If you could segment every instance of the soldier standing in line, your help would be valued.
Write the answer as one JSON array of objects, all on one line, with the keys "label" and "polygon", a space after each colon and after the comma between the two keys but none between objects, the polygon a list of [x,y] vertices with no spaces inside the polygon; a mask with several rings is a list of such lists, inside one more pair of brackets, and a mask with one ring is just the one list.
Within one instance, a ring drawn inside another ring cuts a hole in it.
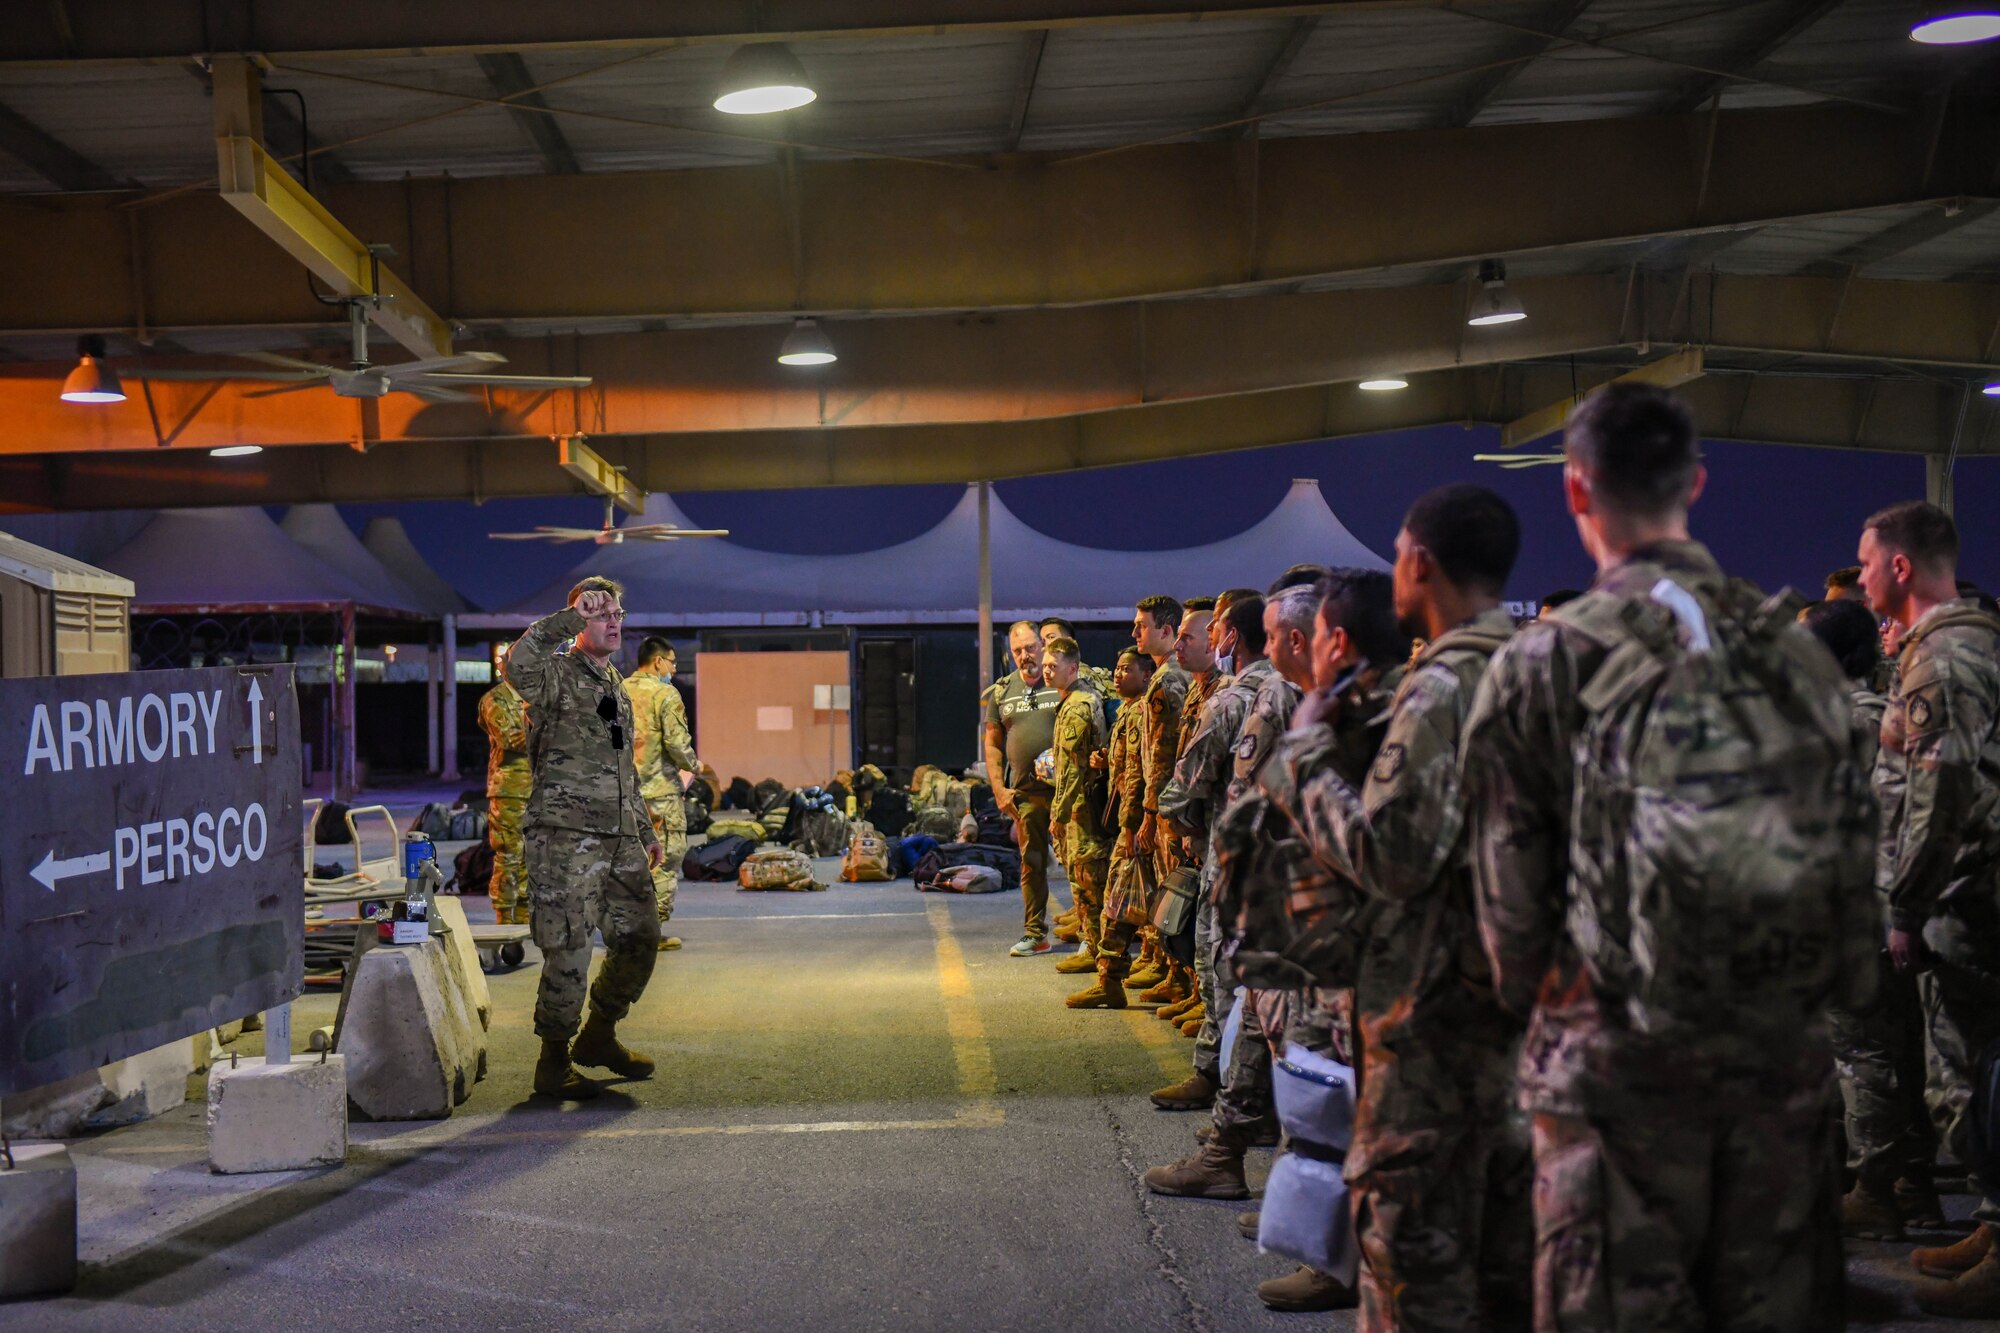
[{"label": "soldier standing in line", "polygon": [[[1156,670],[1139,705],[1142,716],[1138,760],[1141,821],[1133,840],[1135,855],[1143,864],[1143,872],[1134,882],[1149,889],[1146,901],[1136,909],[1149,921],[1158,884],[1171,867],[1166,835],[1159,825],[1157,797],[1178,755],[1179,721],[1189,683],[1187,674],[1171,659],[1182,613],[1181,603],[1169,596],[1155,595],[1138,602],[1132,631],[1135,648],[1154,659]],[[1184,998],[1192,993],[1192,972],[1166,949],[1166,943],[1148,926],[1146,931],[1160,950],[1169,975],[1159,985],[1137,997],[1144,1003],[1156,1003],[1154,996],[1163,990]]]},{"label": "soldier standing in line", "polygon": [[[1870,517],[1860,540],[1861,581],[1871,607],[1898,630],[1898,666],[1884,715],[1874,782],[1885,812],[1877,879],[1889,901],[1888,954],[1896,973],[1917,976],[1930,1044],[1928,1102],[1941,1138],[1960,1162],[1969,1162],[1970,1104],[1979,1060],[2000,1034],[2000,620],[1959,591],[1954,572],[1960,543],[1952,519],[1935,505],[1907,501]],[[1977,1230],[1956,1245],[1914,1252],[1912,1263],[1932,1280],[1919,1287],[1917,1304],[1928,1313],[1968,1318],[2000,1318],[2000,1181],[1975,1177]]]},{"label": "soldier standing in line", "polygon": [[1479,940],[1464,833],[1465,808],[1458,776],[1458,744],[1478,680],[1515,627],[1499,598],[1520,546],[1520,523],[1503,499],[1484,488],[1458,484],[1430,492],[1412,507],[1396,540],[1393,595],[1401,629],[1425,644],[1397,691],[1383,744],[1359,788],[1328,766],[1306,779],[1298,797],[1306,842],[1323,865],[1360,894],[1352,940],[1355,1020],[1362,1065],[1353,1140],[1345,1165],[1362,1256],[1360,1330],[1457,1330],[1520,1326],[1529,1314],[1531,1160],[1525,1123],[1513,1104],[1513,1067],[1521,1025],[1498,1004]]},{"label": "soldier standing in line", "polygon": [[[1146,891],[1139,875],[1135,843],[1143,815],[1143,778],[1140,759],[1144,714],[1138,703],[1145,693],[1155,670],[1154,659],[1133,647],[1122,651],[1113,674],[1114,686],[1122,702],[1106,749],[1107,799],[1106,832],[1112,840],[1097,960],[1101,984],[1113,979],[1123,986],[1136,989],[1146,973],[1129,973],[1128,947],[1145,922]],[[1165,977],[1163,968],[1151,981]],[[1072,1003],[1070,1007],[1092,1007]]]},{"label": "soldier standing in line", "polygon": [[[672,681],[678,661],[670,641],[650,636],[641,643],[637,670],[623,682],[634,716],[634,759],[640,775],[642,795],[663,850],[663,858],[652,874],[659,922],[664,926],[671,918],[687,843],[685,793],[680,773],[699,771],[699,761],[693,749],[683,702]],[[681,939],[663,932],[658,948],[662,952],[682,947]]]},{"label": "soldier standing in line", "polygon": [[[664,853],[645,806],[631,750],[632,711],[611,658],[622,641],[622,587],[612,580],[592,576],[571,589],[568,607],[532,624],[507,657],[506,676],[528,704],[534,785],[526,817],[526,854],[532,937],[544,956],[534,1020],[543,1047],[534,1074],[534,1092],[570,1101],[596,1096],[597,1085],[576,1072],[574,1064],[603,1067],[628,1077],[650,1077],[655,1061],[621,1045],[614,1030],[643,992],[656,963],[659,925],[651,875]],[[590,1017],[579,1034],[594,930],[603,932],[607,955],[589,994]]]},{"label": "soldier standing in line", "polygon": [[1708,551],[1688,537],[1687,512],[1705,482],[1694,421],[1681,399],[1654,386],[1611,383],[1583,400],[1565,427],[1564,497],[1599,573],[1590,593],[1520,630],[1495,656],[1478,688],[1461,745],[1477,913],[1499,1001],[1529,1020],[1517,1073],[1522,1107],[1532,1115],[1535,1319],[1538,1329],[1707,1328],[1812,1333],[1841,1327],[1844,1284],[1832,1126],[1833,1063],[1823,1009],[1832,1002],[1858,1010],[1871,1002],[1878,921],[1867,869],[1877,816],[1843,681],[1822,648],[1790,621],[1796,606],[1725,577]]},{"label": "soldier standing in line", "polygon": [[[1080,650],[1073,639],[1057,638],[1044,648],[1043,680],[1061,693],[1052,742],[1055,776],[1050,822],[1052,845],[1063,849],[1082,937],[1077,953],[1056,965],[1057,972],[1071,973],[1097,970],[1111,844],[1103,824],[1105,797],[1104,757],[1108,739],[1101,697],[1081,674]],[[1125,996],[1121,986],[1116,995],[1121,1006]]]},{"label": "soldier standing in line", "polygon": [[1048,823],[1052,789],[1035,774],[1034,763],[1051,744],[1059,694],[1042,679],[1042,647],[1036,622],[1023,620],[1009,627],[1009,649],[1017,668],[989,687],[981,701],[984,721],[983,744],[988,777],[998,810],[1013,819],[1022,862],[1021,884],[1024,903],[1024,935],[1008,952],[1014,958],[1049,953],[1054,948],[1048,937],[1049,888],[1047,874],[1050,851]]},{"label": "soldier standing in line", "polygon": [[[1210,699],[1226,681],[1216,665],[1212,635],[1217,598],[1202,596],[1189,599],[1183,606],[1183,619],[1176,636],[1175,663],[1188,674],[1189,682],[1180,715],[1176,758],[1160,791],[1162,833],[1172,856],[1172,868],[1201,867],[1200,830],[1177,823],[1166,806],[1174,786],[1174,776],[1197,734]],[[1203,951],[1201,914],[1198,906],[1188,931],[1177,947],[1192,947],[1189,969],[1194,981],[1192,997],[1176,1009],[1168,1009],[1164,1018],[1187,1036],[1199,1038],[1213,1005],[1213,978]]]},{"label": "soldier standing in line", "polygon": [[522,824],[533,783],[528,753],[528,723],[525,703],[503,674],[496,685],[479,700],[478,718],[490,744],[486,792],[489,802],[488,840],[494,859],[488,892],[499,924],[524,924],[529,920],[524,898],[526,884]]}]

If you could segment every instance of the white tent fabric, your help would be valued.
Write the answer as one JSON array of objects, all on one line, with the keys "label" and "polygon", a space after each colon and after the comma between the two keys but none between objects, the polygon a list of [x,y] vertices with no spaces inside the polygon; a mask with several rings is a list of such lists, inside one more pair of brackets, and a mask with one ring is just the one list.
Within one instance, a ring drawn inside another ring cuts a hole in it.
[{"label": "white tent fabric", "polygon": [[[613,577],[626,587],[625,604],[638,624],[796,624],[817,620],[886,623],[974,620],[977,615],[978,511],[976,486],[972,487],[939,525],[904,543],[870,552],[831,556],[770,553],[715,538],[599,546],[565,577],[501,613],[468,618],[467,625],[510,626],[560,607],[574,582],[591,574]],[[1303,562],[1385,568],[1387,563],[1357,540],[1328,506],[1315,480],[1297,480],[1277,507],[1252,528],[1216,543],[1168,551],[1114,551],[1065,543],[1032,530],[993,495],[989,515],[996,620],[1058,613],[1080,621],[1127,617],[1137,599],[1156,592],[1188,595],[1236,586],[1264,587],[1290,564]],[[697,526],[664,494],[648,500],[643,522]]]},{"label": "white tent fabric", "polygon": [[419,595],[395,576],[367,549],[332,504],[316,503],[291,506],[280,525],[281,531],[304,550],[363,589],[370,605],[419,613],[426,610]]},{"label": "white tent fabric", "polygon": [[260,507],[161,510],[133,539],[98,563],[136,584],[134,610],[173,606],[301,606],[350,601],[366,608],[378,605],[368,590],[297,545]]},{"label": "white tent fabric", "polygon": [[362,544],[385,568],[416,595],[422,608],[434,615],[462,615],[472,607],[417,551],[400,519],[388,515],[371,519],[361,537]]}]

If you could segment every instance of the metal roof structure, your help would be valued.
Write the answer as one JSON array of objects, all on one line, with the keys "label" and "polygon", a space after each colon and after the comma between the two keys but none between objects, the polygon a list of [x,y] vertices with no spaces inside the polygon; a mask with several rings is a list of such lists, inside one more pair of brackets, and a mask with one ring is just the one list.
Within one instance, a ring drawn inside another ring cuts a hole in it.
[{"label": "metal roof structure", "polygon": [[[1692,389],[1714,434],[1944,454],[2000,449],[1987,404],[1964,401],[2000,365],[2000,65],[1987,48],[1931,49],[1907,40],[1913,4],[1866,0],[1376,0],[1174,8],[1162,0],[896,0],[547,4],[354,0],[325,10],[71,0],[14,17],[0,44],[0,394],[21,435],[0,449],[0,476],[25,503],[64,507],[570,492],[548,439],[581,436],[652,489],[986,478],[1444,421],[1504,421],[1677,347],[1701,347],[1708,375]],[[476,409],[172,384],[90,419],[48,401],[81,332],[102,332],[125,368],[244,370],[234,354],[262,349],[333,359],[348,332],[290,259],[217,196],[231,52],[252,57],[262,148],[392,263],[462,345],[498,350],[523,372],[592,375],[587,392],[492,391]],[[778,117],[730,117],[709,107],[723,62],[743,42],[786,40],[819,98]],[[1481,259],[1500,259],[1534,317],[1514,330],[1466,334],[1462,316]],[[816,379],[773,366],[773,341],[799,315],[819,317],[844,356]],[[266,456],[219,473],[179,454],[239,440],[266,444]],[[1379,372],[1413,380],[1400,404],[1365,403],[1347,391]],[[1275,368],[1259,339],[1298,351]]]}]

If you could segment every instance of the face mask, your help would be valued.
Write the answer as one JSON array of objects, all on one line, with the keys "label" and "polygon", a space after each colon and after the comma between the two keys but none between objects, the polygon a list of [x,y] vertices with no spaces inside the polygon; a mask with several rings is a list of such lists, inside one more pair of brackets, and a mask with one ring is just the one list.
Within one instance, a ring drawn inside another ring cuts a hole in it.
[{"label": "face mask", "polygon": [[1233,654],[1222,654],[1217,657],[1216,662],[1217,670],[1224,674],[1234,674],[1234,663]]}]

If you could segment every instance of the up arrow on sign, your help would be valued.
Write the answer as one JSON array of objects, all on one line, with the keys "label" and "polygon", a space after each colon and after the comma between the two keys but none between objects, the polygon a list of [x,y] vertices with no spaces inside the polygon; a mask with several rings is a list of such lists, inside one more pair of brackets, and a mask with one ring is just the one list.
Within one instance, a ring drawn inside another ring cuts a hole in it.
[{"label": "up arrow on sign", "polygon": [[262,715],[260,706],[264,696],[259,679],[252,675],[247,697],[250,706],[251,744],[253,755],[253,763],[261,765],[264,757],[261,737]]},{"label": "up arrow on sign", "polygon": [[31,876],[53,893],[60,881],[78,875],[110,870],[110,853],[103,853],[58,860],[51,849],[30,872]]}]

